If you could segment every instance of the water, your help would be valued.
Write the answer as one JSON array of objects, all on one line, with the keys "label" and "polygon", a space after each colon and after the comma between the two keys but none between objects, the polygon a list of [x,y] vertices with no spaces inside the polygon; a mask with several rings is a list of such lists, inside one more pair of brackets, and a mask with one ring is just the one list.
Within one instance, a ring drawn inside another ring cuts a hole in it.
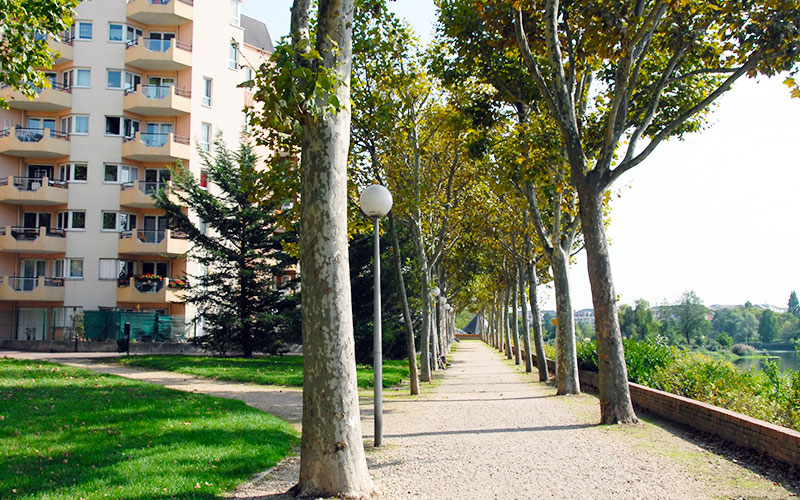
[{"label": "water", "polygon": [[[777,360],[781,371],[797,370],[800,369],[797,353],[793,350],[791,351],[769,351],[769,356],[775,356],[778,358],[771,358]],[[744,370],[754,367],[760,369],[762,362],[767,360],[762,358],[741,358],[733,362],[736,366]]]}]

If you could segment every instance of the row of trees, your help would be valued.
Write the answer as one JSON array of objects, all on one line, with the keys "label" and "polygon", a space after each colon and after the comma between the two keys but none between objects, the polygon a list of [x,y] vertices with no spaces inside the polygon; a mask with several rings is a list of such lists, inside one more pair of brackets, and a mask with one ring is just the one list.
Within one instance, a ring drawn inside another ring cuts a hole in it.
[{"label": "row of trees", "polygon": [[[496,332],[507,331],[508,321],[496,321],[497,304],[530,293],[532,283],[551,278],[557,291],[559,393],[578,389],[571,371],[575,343],[566,267],[578,246],[586,247],[597,330],[602,423],[636,421],[630,401],[605,230],[608,188],[624,173],[641,164],[663,141],[702,129],[708,108],[740,78],[792,69],[797,59],[800,9],[796,2],[661,2],[534,1],[477,3],[466,0],[441,0],[439,47],[425,60],[391,41],[405,35],[382,21],[385,11],[381,3],[364,1],[359,19],[367,31],[356,31],[355,78],[351,80],[350,65],[354,3],[319,1],[316,25],[312,25],[309,0],[295,0],[291,42],[261,74],[259,98],[266,104],[263,124],[275,129],[297,118],[302,154],[301,264],[303,268],[303,325],[307,364],[303,444],[298,494],[367,496],[371,491],[353,413],[358,408],[347,388],[351,371],[346,339],[351,337],[349,287],[336,271],[346,238],[345,166],[353,102],[353,162],[363,181],[378,180],[400,195],[396,216],[411,228],[421,285],[423,353],[437,342],[428,342],[429,289],[435,282],[455,303],[476,300],[493,319]],[[458,184],[462,170],[475,175],[459,186],[476,201],[458,205]],[[337,416],[323,425],[312,419],[321,414]]]},{"label": "row of trees", "polygon": [[[539,0],[480,2],[469,0],[441,0],[436,46],[427,53],[420,49],[408,29],[387,13],[383,0],[294,0],[290,36],[257,72],[254,120],[259,140],[279,153],[270,158],[270,171],[254,185],[274,199],[299,199],[299,255],[302,272],[302,337],[304,349],[303,429],[300,480],[294,491],[299,495],[365,497],[373,494],[362,446],[355,372],[354,330],[348,240],[359,224],[353,195],[367,182],[383,182],[395,193],[396,205],[389,223],[410,361],[414,358],[413,324],[420,324],[421,380],[430,378],[430,354],[447,348],[432,321],[431,289],[436,285],[457,308],[473,302],[491,318],[494,345],[539,350],[542,329],[534,323],[533,344],[525,326],[512,342],[506,304],[520,301],[537,309],[536,284],[551,280],[556,294],[557,393],[578,393],[575,335],[567,270],[573,253],[585,247],[596,322],[601,422],[634,423],[606,234],[609,189],[621,175],[639,165],[665,140],[701,130],[710,107],[740,78],[794,70],[800,50],[800,5],[797,0],[740,2],[735,0],[672,2],[649,0],[629,2]],[[412,315],[403,280],[405,270],[417,276],[419,309]],[[415,257],[412,270],[402,255],[398,224],[407,229]],[[232,307],[243,307],[262,298],[239,295]],[[236,276],[240,285],[258,278],[243,272]],[[241,253],[255,265],[260,257]],[[264,198],[247,197],[251,206]],[[241,325],[244,334],[254,325]]]}]

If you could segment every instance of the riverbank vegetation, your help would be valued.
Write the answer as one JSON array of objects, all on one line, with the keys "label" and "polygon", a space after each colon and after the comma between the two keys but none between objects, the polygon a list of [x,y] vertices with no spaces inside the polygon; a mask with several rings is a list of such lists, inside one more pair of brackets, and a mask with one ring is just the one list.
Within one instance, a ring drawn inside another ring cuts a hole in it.
[{"label": "riverbank vegetation", "polygon": [[[728,360],[716,359],[704,354],[668,344],[665,338],[661,337],[649,341],[624,340],[626,362],[630,381],[718,406],[800,431],[800,371],[781,372],[775,360],[764,360],[761,370],[753,368],[741,370]],[[597,351],[595,342],[580,342],[578,346],[579,369],[597,371]]]}]

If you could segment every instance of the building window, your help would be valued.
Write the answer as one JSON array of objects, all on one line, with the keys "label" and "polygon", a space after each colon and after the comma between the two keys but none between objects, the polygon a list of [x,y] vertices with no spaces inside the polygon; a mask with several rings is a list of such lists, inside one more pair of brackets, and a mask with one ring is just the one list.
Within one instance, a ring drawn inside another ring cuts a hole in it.
[{"label": "building window", "polygon": [[65,261],[62,259],[58,259],[53,262],[53,278],[65,278]]},{"label": "building window", "polygon": [[116,280],[120,275],[118,271],[119,269],[119,263],[118,259],[112,258],[99,258],[99,280]]},{"label": "building window", "polygon": [[102,211],[102,230],[107,231],[131,231],[136,225],[136,215],[127,213],[110,212]]},{"label": "building window", "polygon": [[[80,88],[86,88],[90,87],[91,81],[91,69],[75,69],[75,75],[74,86]],[[70,75],[70,82],[72,79]]]},{"label": "building window", "polygon": [[121,135],[121,117],[106,116],[105,135],[117,136]]},{"label": "building window", "polygon": [[143,37],[143,32],[141,29],[131,26],[126,26],[125,41],[129,44],[134,45],[138,45],[138,38]]},{"label": "building window", "polygon": [[56,227],[60,229],[85,229],[85,212],[81,211],[67,211],[63,212],[58,212],[56,219]]},{"label": "building window", "polygon": [[86,135],[89,133],[89,116],[83,115],[74,116],[74,127],[73,134]]},{"label": "building window", "polygon": [[244,88],[249,91],[253,88],[252,82],[254,75],[253,69],[250,67],[246,67],[245,70],[245,84]]},{"label": "building window", "polygon": [[124,34],[124,27],[122,24],[110,23],[109,26],[109,41],[118,42],[122,42]]},{"label": "building window", "polygon": [[84,278],[84,258],[71,258],[66,260],[70,261],[69,262],[69,278]]},{"label": "building window", "polygon": [[88,166],[84,163],[69,163],[67,164],[60,165],[59,170],[59,180],[73,182],[86,182],[88,175]]},{"label": "building window", "polygon": [[234,26],[240,26],[240,4],[239,0],[230,0],[230,24]]},{"label": "building window", "polygon": [[138,178],[138,167],[125,165],[109,164],[104,165],[104,182],[109,183],[127,183],[136,181]]},{"label": "building window", "polygon": [[92,40],[92,22],[78,21],[77,24],[77,38],[80,40]]},{"label": "building window", "polygon": [[210,150],[211,139],[212,131],[212,125],[208,123],[201,123],[200,140],[200,148],[204,151],[209,152]]},{"label": "building window", "polygon": [[107,88],[112,89],[122,89],[122,76],[123,72],[119,70],[107,70]]},{"label": "building window", "polygon": [[212,103],[212,78],[203,77],[203,93],[202,104],[205,106],[211,107]]},{"label": "building window", "polygon": [[236,43],[231,43],[229,50],[229,68],[234,70],[238,70],[238,47]]},{"label": "building window", "polygon": [[201,170],[199,184],[201,188],[207,189],[208,185],[208,174],[207,170]]}]

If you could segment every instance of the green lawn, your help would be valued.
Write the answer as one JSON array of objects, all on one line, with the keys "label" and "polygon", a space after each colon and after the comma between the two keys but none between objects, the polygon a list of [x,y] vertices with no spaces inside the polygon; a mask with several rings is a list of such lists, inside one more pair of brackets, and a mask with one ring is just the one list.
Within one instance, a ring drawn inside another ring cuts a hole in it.
[{"label": "green lawn", "polygon": [[[302,356],[274,356],[254,358],[230,358],[199,356],[165,355],[146,355],[116,358],[112,361],[131,366],[169,371],[215,379],[266,385],[294,386],[301,387],[303,382]],[[385,388],[400,383],[409,375],[407,360],[386,360],[383,364],[383,383]],[[359,388],[368,388],[373,386],[372,366],[358,365],[357,372]]]},{"label": "green lawn", "polygon": [[122,498],[130,500],[159,499],[211,499],[241,483],[255,473],[267,469],[289,454],[298,441],[298,434],[288,423],[236,401],[175,391],[150,384],[48,363],[0,359],[0,496],[4,499],[95,499]]}]

